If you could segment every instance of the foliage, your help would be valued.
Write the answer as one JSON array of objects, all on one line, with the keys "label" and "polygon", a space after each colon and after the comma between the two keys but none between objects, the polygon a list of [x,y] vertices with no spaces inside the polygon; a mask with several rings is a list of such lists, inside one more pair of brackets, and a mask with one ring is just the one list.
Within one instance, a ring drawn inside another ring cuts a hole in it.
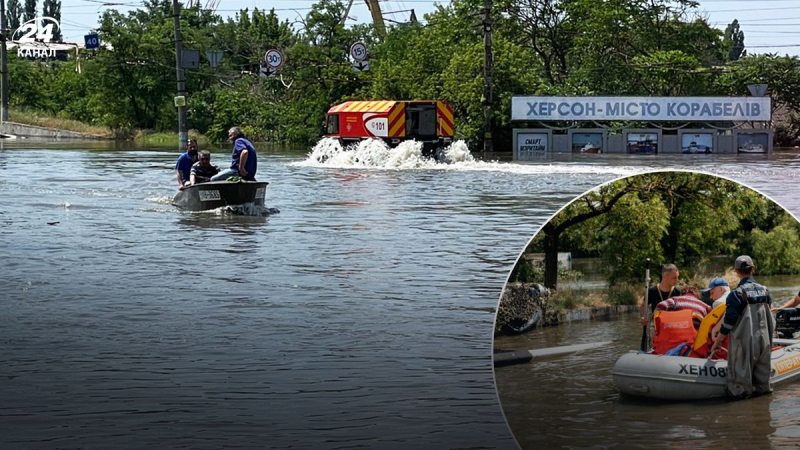
[{"label": "foliage", "polygon": [[[544,262],[541,260],[530,261],[522,256],[517,262],[511,272],[508,282],[543,283],[544,279]],[[558,266],[558,277],[559,281],[576,281],[584,275],[578,271],[568,269],[562,265]]]},{"label": "foliage", "polygon": [[738,20],[734,19],[726,28],[724,34],[723,46],[729,48],[727,57],[728,61],[734,61],[738,60],[742,57],[747,55],[744,42],[745,38],[744,32],[740,28]]},{"label": "foliage", "polygon": [[36,8],[37,4],[37,0],[25,0],[25,4],[22,17],[22,22],[24,23],[36,17],[37,17]]},{"label": "foliage", "polygon": [[[217,141],[224,140],[229,126],[241,126],[256,140],[309,144],[319,138],[328,107],[352,99],[441,99],[453,105],[457,138],[466,140],[473,150],[481,145],[485,129],[484,55],[483,28],[475,13],[484,7],[481,0],[455,0],[426,15],[421,23],[393,25],[381,40],[370,25],[346,25],[341,19],[346,8],[341,0],[319,0],[304,17],[293,23],[280,20],[274,10],[245,9],[227,20],[197,5],[180,10],[184,49],[223,52],[221,64],[213,69],[202,55],[200,69],[185,69],[189,126]],[[800,112],[800,73],[797,58],[746,54],[742,26],[735,20],[723,34],[700,16],[697,2],[686,0],[497,0],[493,9],[493,97],[489,116],[497,149],[511,147],[510,107],[512,95],[747,95],[747,83],[768,83],[776,106],[786,108],[789,117]],[[123,14],[113,9],[104,11],[99,24],[100,41],[112,47],[86,53],[78,73],[74,61],[45,63],[10,58],[11,103],[38,112],[118,129],[137,128],[174,133],[178,121],[172,99],[176,91],[175,57],[172,3],[168,0],[145,0],[139,9]],[[287,57],[278,77],[263,78],[257,74],[265,51],[274,47]],[[369,47],[370,71],[355,73],[350,66],[348,49],[355,41],[364,41]],[[60,0],[44,0],[45,14],[60,14]],[[23,13],[19,0],[9,0],[9,21]],[[800,127],[783,126],[781,138],[790,143]],[[35,16],[36,1],[25,0],[24,17]]]},{"label": "foliage", "polygon": [[[47,17],[51,17],[60,23],[61,21],[61,0],[43,0],[43,7],[42,16]],[[52,34],[52,42],[62,42],[62,37],[61,28],[54,28]]]},{"label": "foliage", "polygon": [[6,6],[6,15],[7,25],[9,33],[13,33],[20,26],[21,22],[22,10],[22,6],[19,0],[8,0]]},{"label": "foliage", "polygon": [[604,261],[605,273],[611,284],[641,279],[646,258],[650,258],[654,268],[670,262],[676,264],[687,277],[693,275],[688,268],[698,266],[714,255],[750,253],[764,259],[764,263],[758,263],[760,273],[796,273],[800,268],[800,248],[797,244],[799,225],[786,211],[772,201],[737,183],[718,177],[688,172],[655,172],[626,178],[603,186],[574,201],[555,216],[530,243],[527,252],[549,252],[546,243],[548,233],[557,235],[559,244],[555,251],[570,251],[576,254],[601,257]]},{"label": "foliage", "polygon": [[784,274],[795,274],[800,273],[800,235],[796,221],[790,217],[786,217],[780,224],[768,231],[757,229],[753,230],[750,239],[751,248],[750,253],[756,265],[757,274],[767,275]]},{"label": "foliage", "polygon": [[607,297],[606,302],[611,305],[635,305],[639,304],[640,300],[643,296],[644,288],[631,283],[619,283],[609,287],[607,291]]}]

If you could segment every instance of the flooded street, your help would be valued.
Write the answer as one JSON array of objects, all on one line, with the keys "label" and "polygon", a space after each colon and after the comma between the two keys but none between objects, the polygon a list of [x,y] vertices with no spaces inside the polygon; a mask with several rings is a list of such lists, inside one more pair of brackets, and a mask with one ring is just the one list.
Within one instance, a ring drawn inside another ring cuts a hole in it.
[{"label": "flooded street", "polygon": [[[258,180],[269,181],[265,204],[281,213],[263,216],[179,212],[169,201],[176,191],[174,151],[118,148],[84,144],[46,145],[22,141],[0,146],[0,448],[338,448],[516,448],[496,398],[491,361],[493,319],[502,286],[521,249],[542,223],[569,200],[600,183],[640,171],[673,165],[707,170],[744,181],[800,214],[800,200],[795,191],[800,161],[792,152],[765,158],[711,157],[633,157],[622,155],[578,155],[532,164],[488,163],[465,160],[446,165],[422,163],[412,158],[335,158],[320,164],[301,153],[260,151]],[[604,381],[614,357],[638,341],[636,324],[619,322],[575,325],[525,336],[542,346],[622,338],[618,346],[579,360],[507,368],[509,390],[500,393],[512,427],[522,425],[531,432],[520,442],[528,448],[584,435],[584,442],[629,442],[640,447],[698,436],[699,446],[733,442],[732,433],[747,428],[754,445],[800,438],[795,424],[799,404],[786,395],[754,400],[735,413],[723,402],[705,409],[622,402]],[[230,151],[213,151],[212,163],[225,166]],[[671,410],[667,423],[652,420]]]},{"label": "flooded street", "polygon": [[691,402],[670,402],[622,396],[612,383],[611,369],[616,359],[627,351],[638,348],[642,328],[635,313],[623,320],[607,322],[573,323],[554,328],[538,329],[523,336],[497,338],[496,345],[500,348],[540,348],[593,342],[614,341],[611,345],[595,350],[541,360],[519,365],[497,368],[496,375],[500,400],[510,426],[522,449],[553,448],[692,448],[775,449],[796,448],[800,434],[800,382],[777,387],[772,395],[736,402],[723,399]]}]

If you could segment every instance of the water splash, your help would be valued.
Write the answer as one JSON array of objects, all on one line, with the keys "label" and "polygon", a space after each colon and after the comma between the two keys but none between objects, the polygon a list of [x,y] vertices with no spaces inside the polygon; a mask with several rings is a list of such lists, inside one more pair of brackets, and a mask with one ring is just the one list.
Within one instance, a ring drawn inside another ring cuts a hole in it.
[{"label": "water splash", "polygon": [[253,203],[245,203],[247,204],[235,205],[230,205],[224,206],[210,210],[193,212],[197,214],[210,214],[219,216],[226,215],[261,216],[267,216],[280,213],[280,211],[276,208],[270,208],[263,205],[257,205]]},{"label": "water splash", "polygon": [[365,140],[342,147],[338,140],[333,138],[323,138],[314,146],[306,159],[290,165],[297,166],[343,169],[367,169],[400,170],[427,169],[463,171],[486,171],[536,175],[566,174],[604,174],[631,175],[651,170],[647,167],[621,166],[607,166],[583,163],[547,163],[527,164],[478,161],[473,157],[464,141],[456,141],[438,152],[439,161],[422,156],[422,142],[404,141],[393,149],[380,139]]},{"label": "water splash", "polygon": [[391,169],[417,169],[434,168],[437,163],[433,159],[422,157],[422,143],[414,141],[406,141],[394,148],[389,147],[386,143],[379,139],[363,140],[349,145],[343,148],[337,139],[329,138],[322,138],[314,147],[306,160],[301,164],[316,167],[343,168],[368,168]]},{"label": "water splash", "polygon": [[164,195],[153,195],[155,196],[146,197],[145,200],[147,202],[167,205],[171,205],[174,196]]}]

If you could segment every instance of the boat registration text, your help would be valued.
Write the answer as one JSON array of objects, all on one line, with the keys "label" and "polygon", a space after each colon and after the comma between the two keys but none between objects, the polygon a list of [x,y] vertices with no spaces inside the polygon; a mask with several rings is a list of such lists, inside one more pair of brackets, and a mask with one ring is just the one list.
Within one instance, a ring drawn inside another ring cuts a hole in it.
[{"label": "boat registration text", "polygon": [[218,190],[200,190],[198,193],[201,201],[217,201],[222,199]]}]

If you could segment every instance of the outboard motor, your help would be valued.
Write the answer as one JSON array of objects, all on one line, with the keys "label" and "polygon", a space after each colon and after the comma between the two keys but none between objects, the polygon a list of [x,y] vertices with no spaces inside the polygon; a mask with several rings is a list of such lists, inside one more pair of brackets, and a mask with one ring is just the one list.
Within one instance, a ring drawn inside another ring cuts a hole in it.
[{"label": "outboard motor", "polygon": [[793,339],[796,332],[800,332],[800,308],[789,308],[777,311],[776,316],[776,329],[779,338]]}]

